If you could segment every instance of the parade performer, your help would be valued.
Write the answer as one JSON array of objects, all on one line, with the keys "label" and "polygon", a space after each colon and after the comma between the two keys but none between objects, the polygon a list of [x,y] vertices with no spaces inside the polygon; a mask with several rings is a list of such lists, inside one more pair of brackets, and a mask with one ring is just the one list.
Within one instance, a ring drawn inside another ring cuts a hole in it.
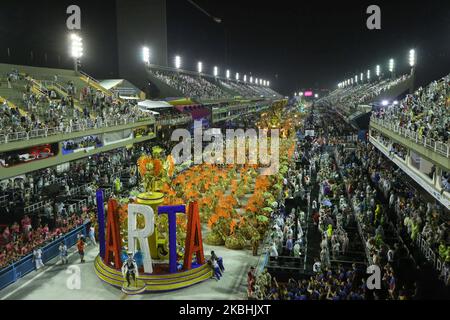
[{"label": "parade performer", "polygon": [[122,267],[122,273],[124,277],[127,281],[127,285],[129,288],[130,284],[130,276],[132,277],[134,282],[136,283],[136,278],[138,275],[138,269],[137,264],[131,251],[129,251],[127,260],[125,262]]},{"label": "parade performer", "polygon": [[42,259],[42,250],[39,248],[33,250],[33,260],[35,264],[36,270],[38,270],[44,266]]},{"label": "parade performer", "polygon": [[68,262],[68,253],[67,246],[63,243],[65,242],[61,242],[59,248],[59,254],[60,256],[61,264],[67,264]]}]

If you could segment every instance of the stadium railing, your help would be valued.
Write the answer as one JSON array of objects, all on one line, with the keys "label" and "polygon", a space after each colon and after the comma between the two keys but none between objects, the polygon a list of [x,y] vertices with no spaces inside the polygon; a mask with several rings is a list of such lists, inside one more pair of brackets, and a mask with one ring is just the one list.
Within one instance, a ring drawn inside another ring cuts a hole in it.
[{"label": "stadium railing", "polygon": [[90,123],[75,125],[61,129],[60,127],[47,128],[39,129],[32,130],[28,132],[19,132],[4,134],[0,134],[0,144],[4,143],[20,141],[46,137],[54,135],[67,133],[78,132],[109,127],[121,125],[137,123],[137,122],[144,121],[149,118],[148,117],[144,119],[130,119],[124,118],[117,120],[106,120],[101,123]]},{"label": "stadium railing", "polygon": [[450,146],[442,142],[432,139],[424,137],[420,137],[416,132],[393,124],[392,122],[374,117],[372,116],[371,121],[381,126],[402,136],[408,139],[417,144],[422,145],[428,149],[446,157],[450,157]]},{"label": "stadium railing", "polygon": [[[432,265],[436,271],[440,274],[443,270],[444,262],[435,251],[426,239],[419,233],[416,239],[416,245],[419,249],[423,255]],[[447,283],[447,281],[449,279],[445,279]]]},{"label": "stadium railing", "polygon": [[[0,271],[0,290],[8,286],[36,269],[33,260],[32,254],[29,254],[18,261],[8,266]],[[82,225],[46,245],[42,249],[42,257],[44,264],[51,260],[59,255],[59,246],[62,240],[69,249],[77,243],[77,235],[81,232],[85,236],[87,236],[87,224]]]}]

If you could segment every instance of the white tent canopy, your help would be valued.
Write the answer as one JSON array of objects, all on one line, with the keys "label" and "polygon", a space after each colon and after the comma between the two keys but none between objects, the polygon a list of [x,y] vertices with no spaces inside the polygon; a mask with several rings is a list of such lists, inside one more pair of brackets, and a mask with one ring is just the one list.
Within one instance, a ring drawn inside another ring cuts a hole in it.
[{"label": "white tent canopy", "polygon": [[144,109],[148,109],[165,108],[172,108],[172,105],[164,101],[160,101],[144,100],[145,101],[138,102],[138,106]]}]

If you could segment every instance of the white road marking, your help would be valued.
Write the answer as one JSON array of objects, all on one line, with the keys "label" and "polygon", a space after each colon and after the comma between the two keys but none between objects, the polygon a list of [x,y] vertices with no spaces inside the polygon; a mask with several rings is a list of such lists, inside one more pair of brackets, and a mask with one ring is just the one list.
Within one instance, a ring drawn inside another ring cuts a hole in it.
[{"label": "white road marking", "polygon": [[[47,268],[43,269],[36,275],[32,278],[9,293],[0,299],[1,300],[5,300],[9,297],[17,292],[27,286],[35,280],[40,277],[48,271],[53,269],[55,266],[60,265],[61,265],[60,262],[62,261],[57,261],[55,264]],[[69,254],[67,258],[69,258],[78,252],[76,249],[75,251]],[[56,258],[57,257],[53,258],[56,259]],[[17,280],[20,281],[20,280],[21,279]],[[70,265],[69,263],[68,266]]]}]

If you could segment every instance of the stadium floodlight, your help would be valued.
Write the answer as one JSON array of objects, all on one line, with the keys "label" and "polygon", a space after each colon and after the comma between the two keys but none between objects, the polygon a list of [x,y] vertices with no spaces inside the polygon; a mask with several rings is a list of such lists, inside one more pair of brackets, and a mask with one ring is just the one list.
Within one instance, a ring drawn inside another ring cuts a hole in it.
[{"label": "stadium floodlight", "polygon": [[414,48],[413,50],[412,48],[409,52],[409,65],[412,67],[414,67],[416,62],[416,56]]},{"label": "stadium floodlight", "polygon": [[239,75],[240,77],[239,72],[238,74],[237,72],[235,77],[238,82],[239,80]]},{"label": "stadium floodlight", "polygon": [[319,95],[316,93],[314,96],[316,99],[319,98]]},{"label": "stadium floodlight", "polygon": [[253,83],[253,78],[254,77],[250,76],[250,83],[254,84]]},{"label": "stadium floodlight", "polygon": [[74,68],[76,72],[78,71],[79,63],[80,63],[79,59],[83,56],[83,45],[82,38],[78,35],[75,33],[71,33],[70,36],[71,43],[70,50],[71,55],[74,60]]},{"label": "stadium floodlight", "polygon": [[270,87],[270,81],[267,81],[267,86]]},{"label": "stadium floodlight", "polygon": [[303,92],[299,92],[299,95],[302,96],[305,94]]},{"label": "stadium floodlight", "polygon": [[394,59],[391,58],[389,61],[389,72],[393,73],[394,72],[394,68],[395,64]]},{"label": "stadium floodlight", "polygon": [[367,80],[370,80],[371,75],[371,71],[369,69],[367,72]]},{"label": "stadium floodlight", "polygon": [[219,71],[217,66],[214,66],[214,75],[216,78],[219,74]]},{"label": "stadium floodlight", "polygon": [[357,85],[358,81],[358,77],[359,76],[355,75],[355,82]]},{"label": "stadium floodlight", "polygon": [[150,49],[147,47],[143,47],[142,50],[142,58],[144,63],[148,65],[150,64]]},{"label": "stadium floodlight", "polygon": [[202,62],[198,62],[197,67],[198,73],[202,73],[203,69],[203,65]]},{"label": "stadium floodlight", "polygon": [[399,102],[396,100],[392,103],[395,105],[398,105]]},{"label": "stadium floodlight", "polygon": [[255,84],[258,85],[258,78],[255,78]]},{"label": "stadium floodlight", "polygon": [[294,96],[297,96],[297,93],[295,91]]},{"label": "stadium floodlight", "polygon": [[379,77],[381,72],[380,65],[377,65],[376,68],[376,76]]},{"label": "stadium floodlight", "polygon": [[71,42],[71,56],[76,59],[78,59],[82,57],[83,53],[83,47],[82,38],[78,35],[74,33],[73,32],[70,36]]},{"label": "stadium floodlight", "polygon": [[353,78],[351,78],[351,85],[355,84],[354,83]]},{"label": "stadium floodlight", "polygon": [[245,82],[247,82],[247,75],[244,75],[243,80]]},{"label": "stadium floodlight", "polygon": [[262,85],[263,84],[263,80],[261,79],[260,78],[259,84]]},{"label": "stadium floodlight", "polygon": [[176,69],[180,69],[181,67],[181,57],[177,55],[176,57],[175,55],[175,67]]},{"label": "stadium floodlight", "polygon": [[382,103],[383,106],[387,106],[389,103],[389,101],[387,100],[383,100]]},{"label": "stadium floodlight", "polygon": [[226,78],[229,79],[230,77],[230,70],[226,70]]},{"label": "stadium floodlight", "polygon": [[363,82],[364,76],[363,72],[362,74],[361,72],[360,77],[361,82]]}]

